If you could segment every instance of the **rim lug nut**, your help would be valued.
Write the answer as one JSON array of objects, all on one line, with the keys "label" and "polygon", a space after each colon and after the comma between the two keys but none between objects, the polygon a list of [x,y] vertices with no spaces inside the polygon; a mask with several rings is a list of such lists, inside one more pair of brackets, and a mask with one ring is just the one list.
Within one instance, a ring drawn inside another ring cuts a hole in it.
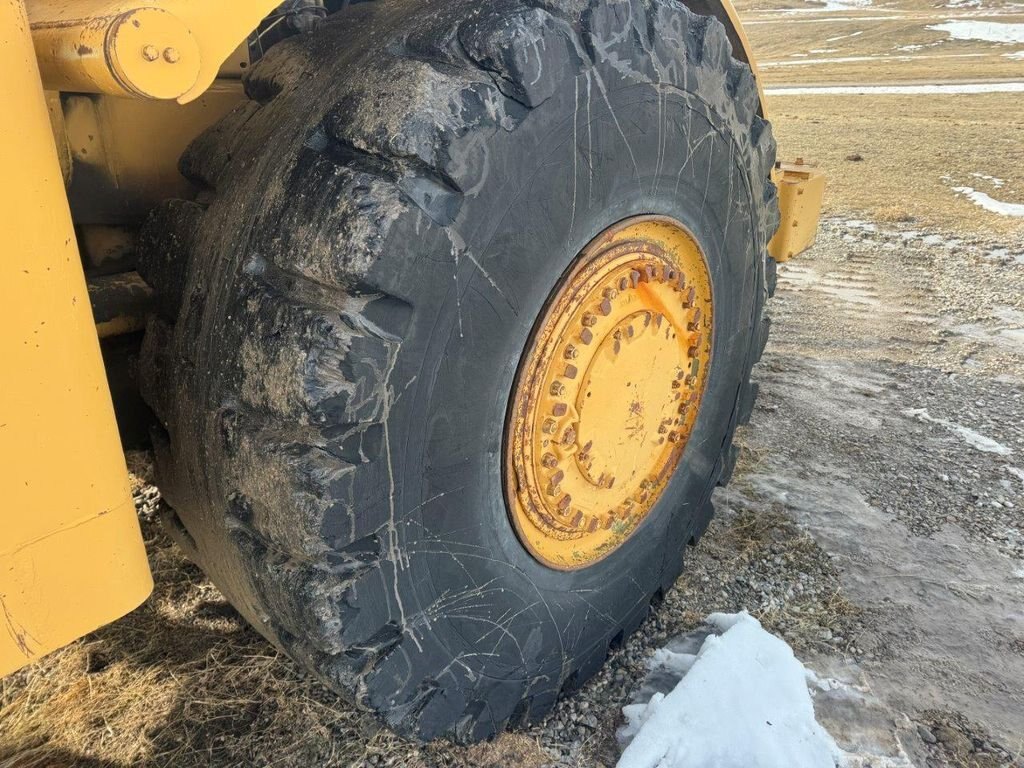
[{"label": "rim lug nut", "polygon": [[586,327],[593,327],[597,322],[597,318],[591,313],[584,313],[582,320],[582,324]]},{"label": "rim lug nut", "polygon": [[610,301],[617,297],[618,293],[614,288],[609,287],[604,290],[603,293],[604,298]]},{"label": "rim lug nut", "polygon": [[554,454],[550,453],[545,453],[541,460],[542,466],[549,469],[556,467],[558,463],[557,458]]},{"label": "rim lug nut", "polygon": [[546,419],[543,425],[543,432],[547,434],[552,434],[557,430],[557,425],[554,419]]},{"label": "rim lug nut", "polygon": [[551,395],[557,397],[564,395],[565,391],[565,387],[562,383],[558,381],[554,381],[551,385],[550,390]]},{"label": "rim lug nut", "polygon": [[569,360],[576,359],[579,353],[575,346],[570,344],[566,348],[564,352],[564,357]]}]

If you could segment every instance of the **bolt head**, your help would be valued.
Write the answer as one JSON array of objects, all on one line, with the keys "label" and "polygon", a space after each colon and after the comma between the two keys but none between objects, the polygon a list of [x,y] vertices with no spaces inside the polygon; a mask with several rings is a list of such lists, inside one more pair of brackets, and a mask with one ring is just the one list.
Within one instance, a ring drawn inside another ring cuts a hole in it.
[{"label": "bolt head", "polygon": [[163,57],[166,62],[172,64],[177,63],[181,58],[178,50],[172,47],[164,48]]},{"label": "bolt head", "polygon": [[153,62],[160,58],[160,52],[154,45],[146,45],[142,50],[142,56],[147,61]]}]

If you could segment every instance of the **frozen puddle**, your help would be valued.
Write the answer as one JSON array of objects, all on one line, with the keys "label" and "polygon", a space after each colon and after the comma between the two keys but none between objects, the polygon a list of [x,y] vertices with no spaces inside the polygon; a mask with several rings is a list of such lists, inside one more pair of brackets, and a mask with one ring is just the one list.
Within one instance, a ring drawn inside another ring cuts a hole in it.
[{"label": "frozen puddle", "polygon": [[[866,692],[838,679],[821,679],[804,666],[784,641],[764,630],[758,621],[745,612],[737,614],[713,614],[706,619],[710,629],[676,638],[655,653],[649,662],[649,673],[633,702],[623,710],[627,723],[617,734],[625,749],[617,768],[793,768],[827,768],[870,765],[879,768],[910,768],[911,764],[890,729],[891,719]],[[819,720],[835,724],[840,744]]]},{"label": "frozen puddle", "polygon": [[963,195],[976,204],[986,210],[1001,215],[1015,217],[1024,217],[1024,204],[1009,203],[1000,201],[983,192],[974,189],[970,187],[959,186],[952,188],[954,192]]}]

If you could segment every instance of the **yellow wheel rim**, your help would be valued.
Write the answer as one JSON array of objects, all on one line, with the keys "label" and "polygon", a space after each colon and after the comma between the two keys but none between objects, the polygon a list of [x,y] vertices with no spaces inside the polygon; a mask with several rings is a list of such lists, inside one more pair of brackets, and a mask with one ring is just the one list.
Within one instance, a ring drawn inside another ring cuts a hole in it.
[{"label": "yellow wheel rim", "polygon": [[711,282],[705,258],[695,239],[679,222],[663,217],[630,218],[602,234],[580,254],[548,303],[519,368],[505,438],[505,490],[510,516],[521,541],[537,560],[555,569],[570,570],[586,567],[615,551],[636,529],[658,501],[681,458],[695,422],[710,366],[713,313]]}]

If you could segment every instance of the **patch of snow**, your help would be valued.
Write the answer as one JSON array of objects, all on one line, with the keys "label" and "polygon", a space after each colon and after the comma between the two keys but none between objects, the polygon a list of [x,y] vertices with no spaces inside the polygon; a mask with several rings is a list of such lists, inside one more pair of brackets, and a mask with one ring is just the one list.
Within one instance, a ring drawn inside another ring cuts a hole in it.
[{"label": "patch of snow", "polygon": [[825,42],[834,42],[840,40],[859,36],[863,34],[862,30],[843,35],[827,38]]},{"label": "patch of snow", "polygon": [[[872,0],[823,0],[823,5],[819,10],[826,12],[846,11],[857,10],[868,7],[872,5]],[[818,2],[816,0],[811,1]]]},{"label": "patch of snow", "polygon": [[1020,479],[1023,484],[1024,482],[1024,470],[1020,469],[1016,467],[1007,466],[1005,467],[1006,471]]},{"label": "patch of snow", "polygon": [[[908,55],[889,55],[879,54],[859,56],[819,58],[802,58],[798,60],[771,61],[758,63],[759,68],[770,68],[775,67],[851,63],[868,61],[875,62],[898,61],[916,61],[925,59],[966,58],[985,58],[988,54],[981,53],[961,53],[959,54]],[[798,56],[803,57],[808,54],[790,54],[794,57]]]},{"label": "patch of snow", "polygon": [[809,53],[817,54],[832,53],[836,52],[840,49],[830,48],[821,48],[817,49],[810,49]]},{"label": "patch of snow", "polygon": [[904,20],[915,18],[901,15],[893,15],[889,16],[850,16],[846,17],[832,16],[823,16],[815,18],[808,18],[798,19],[785,17],[777,19],[755,19],[743,22],[743,26],[770,24],[784,24],[788,25],[799,24],[827,23],[831,24],[843,22],[885,21]]},{"label": "patch of snow", "polygon": [[1004,57],[1014,59],[1020,59],[1024,60],[1024,50],[1020,50],[1015,52],[1002,54]]},{"label": "patch of snow", "polygon": [[972,173],[973,177],[984,180],[990,182],[994,186],[998,188],[1005,185],[1005,180],[989,175],[982,174],[978,173]]},{"label": "patch of snow", "polygon": [[942,419],[931,416],[926,409],[908,409],[903,411],[904,415],[915,418],[919,421],[934,423],[944,427],[959,436],[970,446],[980,451],[1002,455],[1009,455],[1013,453],[1011,449],[967,427]]},{"label": "patch of snow", "polygon": [[683,671],[683,677],[669,693],[656,693],[645,703],[631,704],[623,709],[628,724],[618,733],[620,742],[627,744],[617,768],[701,768],[714,765],[723,768],[833,768],[844,756],[834,740],[816,720],[808,686],[809,674],[784,641],[764,630],[756,619],[743,612],[736,614],[712,614],[707,621],[722,634],[707,636],[695,655],[666,651],[654,664]]},{"label": "patch of snow", "polygon": [[954,21],[950,20],[941,24],[928,26],[927,30],[946,32],[952,40],[975,40],[999,43],[1024,43],[1024,23],[1006,23],[968,20],[964,21]]},{"label": "patch of snow", "polygon": [[1020,93],[1024,92],[1024,80],[998,83],[979,83],[920,85],[907,85],[901,86],[889,85],[836,86],[784,87],[766,88],[766,95],[779,96],[819,95],[827,94],[844,95],[932,95],[955,94]]},{"label": "patch of snow", "polygon": [[965,196],[977,205],[988,211],[1004,216],[1017,217],[1024,217],[1024,204],[1007,203],[995,199],[983,192],[977,191],[970,187],[958,186],[960,187],[953,187],[953,191],[957,193]]}]

